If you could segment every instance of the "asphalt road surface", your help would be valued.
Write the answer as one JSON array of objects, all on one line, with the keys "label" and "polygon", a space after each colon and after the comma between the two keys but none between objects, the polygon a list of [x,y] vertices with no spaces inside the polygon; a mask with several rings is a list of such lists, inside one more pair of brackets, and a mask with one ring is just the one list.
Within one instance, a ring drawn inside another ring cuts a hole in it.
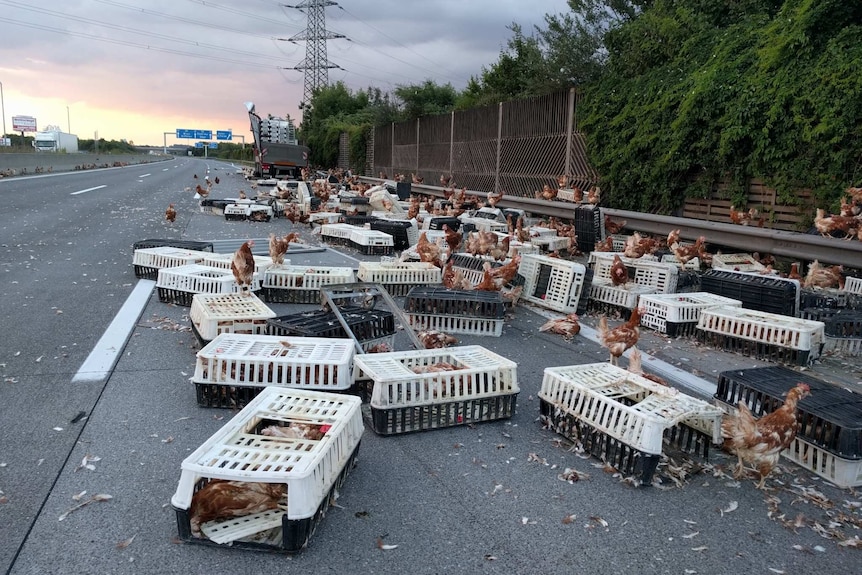
[{"label": "asphalt road surface", "polygon": [[[607,361],[607,352],[581,335],[570,341],[537,330],[548,314],[518,305],[499,337],[463,336],[460,343],[482,345],[518,363],[519,394],[516,415],[509,420],[389,437],[378,436],[366,426],[357,464],[306,549],[294,556],[190,544],[178,541],[175,513],[169,502],[179,482],[181,461],[232,417],[232,411],[198,407],[191,382],[197,346],[188,327],[188,309],[161,303],[149,283],[137,281],[132,268],[132,243],[146,238],[211,239],[262,237],[294,228],[284,218],[265,223],[231,222],[201,213],[187,186],[194,186],[193,174],[221,178],[211,197],[234,197],[249,185],[226,163],[181,157],[156,164],[0,181],[4,335],[0,342],[0,568],[8,574],[315,573],[598,573],[603,574],[858,573],[860,549],[837,543],[860,535],[859,493],[833,486],[787,461],[761,492],[750,478],[736,482],[729,473],[734,460],[714,448],[707,459],[677,455],[659,467],[660,486],[636,488],[541,425],[537,395],[545,367]],[[675,365],[687,364],[710,384],[719,370],[763,364],[665,339],[644,337],[647,350]],[[362,256],[346,248],[344,256],[331,252],[303,256],[326,265],[354,265]],[[172,226],[162,220],[167,203],[175,202],[180,216]],[[110,366],[104,375],[81,369],[94,359]],[[580,481],[561,480],[566,468],[580,471]],[[300,309],[286,304],[274,304],[279,315]],[[76,507],[98,493],[112,498]],[[858,364],[845,370],[857,378]]]}]

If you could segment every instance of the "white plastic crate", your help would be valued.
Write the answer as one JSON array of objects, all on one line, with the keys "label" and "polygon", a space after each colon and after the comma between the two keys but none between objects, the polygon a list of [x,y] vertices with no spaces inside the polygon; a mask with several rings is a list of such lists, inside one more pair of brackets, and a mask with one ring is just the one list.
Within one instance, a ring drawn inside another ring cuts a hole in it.
[{"label": "white plastic crate", "polygon": [[682,294],[644,294],[639,297],[638,306],[643,309],[641,316],[641,324],[661,333],[665,333],[674,337],[689,328],[692,334],[700,316],[701,311],[711,307],[726,306],[741,307],[741,301],[705,292],[694,292]]},{"label": "white plastic crate", "polygon": [[698,332],[711,333],[729,338],[754,342],[781,349],[794,350],[805,353],[800,355],[800,361],[805,364],[818,357],[825,337],[825,324],[819,321],[807,320],[782,315],[736,307],[721,306],[702,310],[697,326]]},{"label": "white plastic crate", "polygon": [[149,279],[155,279],[159,269],[202,262],[211,252],[191,250],[166,246],[143,248],[134,250],[133,261],[136,277],[145,277]]},{"label": "white plastic crate", "polygon": [[526,278],[521,298],[537,305],[565,313],[575,313],[583,291],[586,269],[584,265],[566,260],[535,254],[524,254],[519,265],[519,274]]},{"label": "white plastic crate", "polygon": [[355,281],[353,269],[348,267],[287,265],[280,267],[271,267],[264,272],[263,277],[262,287],[266,288],[296,290],[307,290],[318,291],[321,286],[334,284],[351,283]]},{"label": "white plastic crate", "polygon": [[707,434],[715,444],[721,441],[721,409],[706,402],[684,394],[673,388],[663,386],[609,363],[590,364],[545,368],[543,380],[538,396],[544,401],[596,429],[644,453],[661,455],[664,431],[681,423]]},{"label": "white plastic crate", "polygon": [[340,213],[334,212],[314,212],[309,217],[309,221],[313,222],[329,224],[333,224],[338,223],[342,216]]},{"label": "white plastic crate", "polygon": [[359,227],[344,223],[329,223],[321,225],[320,229],[320,233],[324,240],[345,244],[349,241],[352,229],[360,229]]},{"label": "white plastic crate", "polygon": [[228,220],[236,220],[247,219],[250,213],[250,204],[246,203],[231,203],[224,206],[224,217]]},{"label": "white plastic crate", "polygon": [[797,437],[787,450],[782,452],[783,456],[810,471],[824,478],[842,488],[850,488],[862,486],[862,459],[847,459],[840,457],[806,441]]},{"label": "white plastic crate", "polygon": [[256,221],[269,221],[272,217],[274,213],[272,208],[268,205],[256,204],[252,204],[248,206],[248,211],[247,215],[248,219]]},{"label": "white plastic crate", "polygon": [[262,388],[271,385],[326,391],[347,390],[352,384],[350,366],[354,351],[353,340],[345,338],[325,338],[234,334],[224,333],[219,335],[198,352],[193,381],[197,384],[213,384]]},{"label": "white plastic crate", "polygon": [[530,244],[537,246],[544,251],[552,252],[566,249],[569,244],[569,238],[559,236],[543,235],[532,239]]},{"label": "white plastic crate", "polygon": [[469,223],[475,225],[477,230],[486,231],[497,232],[505,234],[508,232],[508,223],[480,217],[469,217],[463,215],[459,217],[463,225]]},{"label": "white plastic crate", "polygon": [[540,250],[539,246],[530,242],[526,243],[523,243],[516,240],[511,240],[509,245],[510,247],[507,256],[512,259],[516,255],[539,254]]},{"label": "white plastic crate", "polygon": [[832,337],[827,335],[825,338],[825,344],[823,350],[826,353],[837,353],[852,356],[857,356],[862,355],[862,338],[852,338]]},{"label": "white plastic crate", "polygon": [[[646,260],[642,258],[632,259],[626,257],[623,261],[627,268],[634,268],[634,278],[629,282],[642,286],[655,288],[657,293],[674,293],[677,285],[679,270],[677,265]],[[610,283],[610,269],[613,263],[613,254],[609,259],[601,253],[596,257],[593,268],[594,272],[593,283]]]},{"label": "white plastic crate", "polygon": [[532,238],[543,237],[553,237],[557,236],[557,230],[554,228],[547,227],[535,225],[529,228],[529,233]]},{"label": "white plastic crate", "polygon": [[660,262],[656,255],[646,254],[638,258],[630,258],[621,250],[620,251],[606,252],[591,251],[588,257],[588,264],[591,266],[595,266],[596,262],[606,260],[613,262],[614,256],[619,256],[625,265],[633,265],[638,262]]},{"label": "white plastic crate", "polygon": [[580,196],[580,200],[576,201],[574,189],[558,189],[556,194],[556,198],[560,200],[565,201],[577,203],[584,203],[586,198],[586,193],[581,191]]},{"label": "white plastic crate", "polygon": [[658,291],[653,287],[639,285],[635,283],[631,282],[623,286],[615,286],[610,283],[596,283],[595,278],[590,286],[589,298],[592,304],[604,304],[611,306],[632,310],[638,307],[639,299],[642,295],[654,294]]},{"label": "white plastic crate", "polygon": [[[180,480],[170,502],[176,513],[180,537],[185,540],[294,552],[303,548],[329,505],[335,489],[341,486],[354,462],[364,429],[358,396],[268,387],[182,462]],[[212,479],[285,485],[287,495],[284,507],[218,522],[203,523],[200,530],[207,539],[199,539],[192,534],[191,523],[194,492]],[[270,426],[287,427],[293,424],[313,426],[324,432],[321,440],[266,436],[262,430]]]},{"label": "white plastic crate", "polygon": [[360,228],[350,231],[349,243],[359,249],[362,253],[369,254],[391,254],[394,247],[394,241],[392,235],[380,231]]},{"label": "white plastic crate", "polygon": [[741,253],[725,254],[718,253],[713,255],[712,266],[713,269],[726,269],[744,272],[758,272],[764,270],[765,266],[758,261],[750,254]]},{"label": "white plastic crate", "polygon": [[701,263],[699,258],[695,257],[689,260],[685,264],[681,264],[680,262],[674,254],[666,254],[662,256],[660,261],[663,263],[667,263],[676,265],[680,266],[685,269],[690,270],[700,270]]},{"label": "white plastic crate", "polygon": [[267,319],[274,318],[277,314],[252,293],[246,296],[238,294],[194,294],[189,314],[189,318],[196,334],[202,342],[209,342],[221,333],[254,334],[265,334],[267,329]]},{"label": "white plastic crate", "polygon": [[504,320],[480,317],[458,316],[408,313],[407,318],[411,327],[417,330],[436,330],[454,334],[463,334],[498,337],[502,335]]},{"label": "white plastic crate", "polygon": [[[202,264],[207,266],[230,271],[232,263],[235,253],[210,253],[203,259]],[[254,255],[255,269],[255,274],[260,274],[269,268],[273,263],[271,257],[260,255]]]},{"label": "white plastic crate", "polygon": [[[222,294],[242,292],[231,271],[199,264],[189,264],[181,266],[159,269],[156,285],[160,301],[189,307],[192,303],[193,295],[197,293]],[[251,291],[260,290],[260,279],[258,274],[254,274]]]},{"label": "white plastic crate", "polygon": [[844,291],[851,293],[856,294],[862,295],[862,278],[847,276],[845,279]]},{"label": "white plastic crate", "polygon": [[354,380],[373,380],[373,389],[370,402],[374,431],[381,434],[402,433],[511,417],[514,413],[516,396],[519,392],[516,363],[480,346],[467,346],[360,355],[354,359]]},{"label": "white plastic crate", "polygon": [[442,272],[440,268],[428,262],[384,262],[360,262],[357,277],[359,281],[382,284],[392,295],[405,295],[414,285],[433,285],[442,283]]}]

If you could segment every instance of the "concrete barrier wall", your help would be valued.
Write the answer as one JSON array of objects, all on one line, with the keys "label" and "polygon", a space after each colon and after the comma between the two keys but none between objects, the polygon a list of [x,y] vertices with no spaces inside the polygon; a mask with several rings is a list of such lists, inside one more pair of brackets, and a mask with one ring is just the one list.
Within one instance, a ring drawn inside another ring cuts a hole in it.
[{"label": "concrete barrier wall", "polygon": [[129,164],[138,164],[154,162],[175,158],[175,156],[160,156],[145,154],[98,154],[78,153],[72,154],[43,152],[41,153],[0,153],[0,174],[11,170],[16,175],[53,172],[72,171],[78,166],[83,167],[110,167],[116,163]]}]

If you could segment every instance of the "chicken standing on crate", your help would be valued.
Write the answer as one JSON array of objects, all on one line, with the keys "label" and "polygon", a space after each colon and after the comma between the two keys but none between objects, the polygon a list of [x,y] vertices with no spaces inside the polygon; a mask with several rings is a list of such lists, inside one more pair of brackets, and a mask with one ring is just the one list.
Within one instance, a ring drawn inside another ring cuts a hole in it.
[{"label": "chicken standing on crate", "polygon": [[255,268],[255,261],[251,249],[254,245],[254,240],[248,240],[242,244],[235,253],[231,262],[231,270],[238,285],[244,295],[249,295],[253,281]]},{"label": "chicken standing on crate", "polygon": [[274,266],[282,266],[284,263],[285,254],[288,252],[290,243],[299,241],[299,234],[295,232],[291,232],[280,239],[274,233],[270,233],[269,238],[269,254],[272,260]]},{"label": "chicken standing on crate", "polygon": [[761,476],[756,488],[762,489],[766,479],[778,461],[781,452],[788,448],[796,437],[798,426],[796,411],[798,402],[810,394],[810,387],[806,384],[800,383],[788,392],[784,404],[776,410],[756,420],[743,400],[738,403],[738,412],[734,415],[726,415],[723,419],[721,428],[724,439],[724,448],[738,456],[738,463],[734,476],[738,478],[744,474],[744,462],[754,465]]},{"label": "chicken standing on crate", "polygon": [[692,245],[686,246],[681,246],[678,244],[674,244],[671,248],[676,258],[681,265],[684,265],[694,258],[701,256],[705,249],[705,236],[699,236]]},{"label": "chicken standing on crate", "polygon": [[600,316],[597,330],[600,343],[610,351],[610,363],[617,366],[619,358],[628,349],[636,345],[639,338],[639,325],[642,312],[641,308],[636,308],[631,312],[631,316],[627,322],[612,329],[609,329],[606,316]]},{"label": "chicken standing on crate", "polygon": [[627,285],[629,278],[628,269],[622,260],[619,255],[614,255],[614,258],[609,270],[609,274],[611,281],[614,286]]},{"label": "chicken standing on crate", "polygon": [[421,262],[430,263],[438,267],[441,267],[441,247],[436,243],[430,242],[427,238],[427,234],[423,231],[420,235],[416,247],[416,251],[418,254]]},{"label": "chicken standing on crate", "polygon": [[829,266],[823,266],[816,259],[810,266],[807,274],[803,281],[803,287],[808,288],[832,288],[836,287],[843,289],[845,281],[842,275],[843,267],[839,265]]},{"label": "chicken standing on crate", "polygon": [[286,485],[282,484],[238,481],[213,479],[193,495],[190,508],[190,522],[191,532],[194,537],[202,538],[201,525],[211,521],[223,521],[235,517],[240,517],[277,509],[286,504]]},{"label": "chicken standing on crate", "polygon": [[444,223],[442,229],[445,235],[444,237],[449,249],[450,258],[452,254],[457,253],[461,246],[463,241],[463,234],[455,230],[451,229],[448,225]]}]

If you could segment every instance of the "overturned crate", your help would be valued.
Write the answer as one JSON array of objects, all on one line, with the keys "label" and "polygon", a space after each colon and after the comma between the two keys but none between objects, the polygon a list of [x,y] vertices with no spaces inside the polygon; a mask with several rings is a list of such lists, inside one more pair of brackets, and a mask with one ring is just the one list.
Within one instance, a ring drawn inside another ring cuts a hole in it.
[{"label": "overturned crate", "polygon": [[805,320],[792,317],[736,307],[722,306],[702,310],[696,329],[699,340],[722,349],[762,359],[805,366],[820,356],[824,340],[825,324],[819,321]]},{"label": "overturned crate", "polygon": [[[363,425],[359,398],[339,394],[268,387],[182,462],[180,480],[171,501],[176,517],[179,538],[183,541],[248,549],[295,553],[305,548],[355,463],[363,431]],[[256,509],[247,507],[206,522],[197,509],[196,497],[214,481],[228,481],[235,490],[250,489],[271,496]]]},{"label": "overturned crate", "polygon": [[641,325],[672,337],[695,335],[696,329],[702,310],[714,307],[724,306],[741,307],[740,301],[705,292],[695,292],[676,294],[645,294],[640,296],[638,306],[643,309],[641,313]]},{"label": "overturned crate", "polygon": [[518,393],[517,364],[480,346],[462,346],[440,349],[428,349],[357,356],[354,361],[354,380],[370,379],[373,383],[370,404],[372,427],[376,433],[383,435],[399,434],[509,418],[514,415]]},{"label": "overturned crate", "polygon": [[267,335],[285,336],[289,335],[310,337],[333,338],[347,338],[352,336],[358,341],[364,352],[380,350],[394,351],[394,340],[396,332],[394,314],[384,309],[368,309],[357,307],[346,307],[340,310],[351,334],[348,334],[332,310],[324,309],[298,313],[275,317],[267,322]]},{"label": "overturned crate", "polygon": [[782,405],[787,392],[801,382],[809,385],[811,394],[800,401],[797,407],[798,432],[795,441],[781,455],[841,487],[857,487],[862,485],[862,395],[828,383],[804,373],[782,366],[771,366],[741,370],[728,370],[720,374],[714,399],[728,411],[735,413],[739,403],[743,402],[756,418],[774,411]]},{"label": "overturned crate", "polygon": [[276,313],[267,306],[254,294],[194,294],[189,314],[192,330],[200,345],[204,346],[221,333],[252,334],[265,334],[267,329],[267,320],[276,317]]},{"label": "overturned crate", "polygon": [[583,264],[536,254],[524,254],[519,265],[519,273],[524,279],[524,289],[521,297],[526,300],[537,305],[564,313],[572,313],[576,311],[580,300],[583,296],[585,287],[586,269]]},{"label": "overturned crate", "polygon": [[245,405],[267,386],[275,386],[323,391],[348,391],[352,385],[350,365],[354,354],[353,340],[342,339],[236,334],[221,334],[197,352],[195,370],[192,380],[195,386],[198,404],[207,407],[237,408]]},{"label": "overturned crate", "polygon": [[135,247],[133,255],[134,274],[138,278],[156,280],[160,269],[192,264],[197,264],[203,261],[212,252],[212,244],[206,244],[202,242],[199,244],[209,246],[209,251],[167,245],[147,247]]},{"label": "overturned crate", "polygon": [[[232,271],[199,264],[189,264],[180,266],[159,269],[156,285],[159,300],[164,303],[168,303],[188,307],[192,305],[194,295],[199,293],[218,294],[240,293],[243,291],[237,283]],[[260,289],[260,282],[259,275],[255,273],[253,279],[250,291],[256,291]]]},{"label": "overturned crate", "polygon": [[638,475],[643,484],[650,484],[663,450],[663,443],[667,441],[679,450],[708,457],[710,443],[721,442],[721,409],[607,363],[591,364],[545,368],[539,396],[541,413],[552,429],[571,440],[582,443],[586,451],[607,461],[626,475]]},{"label": "overturned crate", "polygon": [[701,290],[741,301],[743,308],[790,316],[796,316],[800,309],[800,286],[799,281],[770,275],[766,276],[755,273],[710,269],[701,276]]},{"label": "overturned crate", "polygon": [[437,330],[452,334],[467,334],[485,336],[501,336],[506,307],[502,293],[495,291],[459,290],[430,286],[416,286],[407,295],[404,306],[410,326],[418,330]]},{"label": "overturned crate", "polygon": [[357,277],[358,281],[380,283],[393,296],[405,296],[414,287],[418,285],[439,285],[442,281],[442,273],[440,268],[431,263],[425,262],[413,262],[382,261],[378,262],[360,262]]},{"label": "overturned crate", "polygon": [[391,255],[394,248],[394,241],[391,235],[384,232],[370,229],[358,228],[350,230],[349,240],[349,244],[356,248],[362,253],[368,255]]},{"label": "overturned crate", "polygon": [[321,303],[320,290],[321,286],[350,283],[355,281],[353,269],[348,267],[286,265],[288,266],[273,266],[267,269],[263,275],[262,286],[262,294],[264,301],[271,303]]}]

